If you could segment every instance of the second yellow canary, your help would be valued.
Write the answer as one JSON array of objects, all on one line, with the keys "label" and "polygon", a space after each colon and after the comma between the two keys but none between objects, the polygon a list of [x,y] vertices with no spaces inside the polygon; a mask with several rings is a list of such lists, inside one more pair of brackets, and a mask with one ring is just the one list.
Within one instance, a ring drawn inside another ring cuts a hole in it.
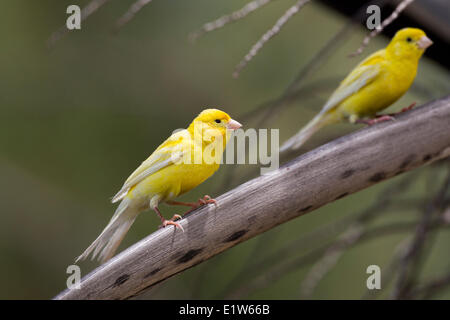
[{"label": "second yellow canary", "polygon": [[367,117],[372,118],[379,112],[388,107],[397,100],[409,89],[415,78],[419,60],[426,49],[433,43],[422,30],[415,28],[406,28],[397,32],[387,47],[372,54],[354,68],[330,97],[320,112],[301,130],[282,145],[280,149],[281,152],[300,148],[313,134],[326,125],[346,120],[352,123],[358,122],[362,118]]}]

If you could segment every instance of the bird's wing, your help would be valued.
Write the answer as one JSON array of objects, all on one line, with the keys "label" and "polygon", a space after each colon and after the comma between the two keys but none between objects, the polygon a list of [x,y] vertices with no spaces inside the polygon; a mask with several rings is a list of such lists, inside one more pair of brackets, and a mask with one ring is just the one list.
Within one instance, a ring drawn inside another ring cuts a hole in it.
[{"label": "bird's wing", "polygon": [[163,143],[132,173],[126,181],[118,193],[110,200],[114,203],[124,198],[128,192],[130,188],[134,186],[146,178],[162,169],[182,160],[186,153],[186,152],[190,152],[192,141],[190,133],[185,129],[174,134]]},{"label": "bird's wing", "polygon": [[336,107],[344,100],[364,87],[375,80],[380,73],[381,63],[383,60],[384,50],[381,50],[371,55],[363,61],[343,80],[339,86],[330,97],[320,112],[322,114]]}]

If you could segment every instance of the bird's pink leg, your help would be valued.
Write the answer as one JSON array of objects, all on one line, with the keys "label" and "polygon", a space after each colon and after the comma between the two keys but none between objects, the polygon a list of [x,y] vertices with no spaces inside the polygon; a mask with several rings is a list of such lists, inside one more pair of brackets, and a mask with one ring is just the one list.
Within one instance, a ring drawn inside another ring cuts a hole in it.
[{"label": "bird's pink leg", "polygon": [[384,115],[379,115],[372,119],[360,119],[356,120],[356,123],[360,123],[365,124],[370,126],[381,122],[395,120],[395,116],[402,113],[410,110],[413,109],[416,104],[416,101],[409,105],[409,106],[402,109],[398,112]]},{"label": "bird's pink leg", "polygon": [[412,102],[414,103],[411,103],[408,107],[402,108],[399,112],[388,114],[390,116],[394,116],[410,110],[414,108],[416,104],[416,102]]},{"label": "bird's pink leg", "polygon": [[202,198],[201,198],[196,202],[189,202],[169,201],[165,202],[170,205],[175,205],[188,206],[192,208],[183,214],[183,216],[198,208],[198,207],[212,203],[215,203],[213,204],[217,205],[217,201],[209,196],[210,195],[206,195]]},{"label": "bird's pink leg", "polygon": [[378,123],[386,121],[395,120],[395,118],[389,115],[382,115],[372,119],[357,119],[356,122],[357,123],[365,124],[370,126],[375,124]]},{"label": "bird's pink leg", "polygon": [[168,225],[172,225],[176,228],[180,228],[184,233],[184,230],[182,226],[179,223],[175,222],[177,220],[183,218],[179,215],[174,215],[170,220],[166,220],[162,215],[158,208],[157,207],[153,208],[160,218],[162,223],[159,227],[160,228],[166,227]]}]

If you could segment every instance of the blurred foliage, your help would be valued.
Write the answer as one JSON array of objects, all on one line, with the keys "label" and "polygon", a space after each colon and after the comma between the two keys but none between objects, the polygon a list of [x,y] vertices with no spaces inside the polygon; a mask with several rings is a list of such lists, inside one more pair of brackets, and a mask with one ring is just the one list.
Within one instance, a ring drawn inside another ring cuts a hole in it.
[{"label": "blurred foliage", "polygon": [[[0,34],[3,44],[0,53],[1,74],[0,179],[2,211],[0,226],[0,272],[3,276],[0,298],[51,298],[66,286],[66,267],[93,241],[112,215],[115,207],[108,200],[120,187],[125,178],[175,129],[184,127],[205,107],[219,106],[237,119],[262,103],[280,96],[299,70],[345,22],[345,18],[316,3],[309,4],[265,47],[236,80],[231,77],[233,69],[250,47],[276,20],[289,4],[276,1],[245,19],[201,38],[192,45],[186,37],[205,22],[243,6],[239,0],[153,1],[116,35],[111,32],[116,19],[128,9],[131,1],[111,1],[82,24],[82,30],[71,32],[50,51],[44,44],[51,33],[65,23],[67,6],[75,1],[51,0],[15,0],[3,2]],[[372,203],[379,193],[399,177],[325,206],[313,213],[285,224],[235,247],[158,285],[140,298],[227,298],[247,282],[233,281],[248,264],[276,252],[295,239],[330,222],[356,213]],[[396,245],[404,238],[405,234],[396,234],[366,242],[351,249],[318,286],[312,298],[359,298],[365,293],[366,269],[369,264],[387,265]],[[281,141],[290,136],[310,119],[338,83],[293,102],[265,126],[281,129]],[[449,73],[425,58],[421,62],[416,82],[421,90],[412,90],[391,108],[398,109],[415,101],[419,104],[448,93]],[[360,45],[365,30],[356,28],[351,36],[305,84],[328,79],[337,79],[346,74],[357,61],[346,56]],[[297,299],[300,285],[309,268],[303,267],[282,275],[275,281],[268,281],[262,288],[246,294],[243,298]],[[449,269],[448,246],[450,235],[447,229],[439,234],[439,240],[428,257],[423,276],[427,278]],[[153,212],[145,212],[137,219],[121,246],[122,250],[157,229],[159,221]],[[235,172],[224,166],[216,175],[181,199],[196,199],[204,194],[219,195],[227,175]],[[354,129],[351,125],[339,125],[324,130],[307,147],[313,146]],[[426,175],[433,169],[421,168],[421,173],[408,193],[408,197],[426,197],[432,191],[424,187]],[[417,218],[417,210],[405,206],[382,216],[384,220]],[[387,39],[379,37],[372,41],[366,53],[385,46]],[[162,206],[163,214],[169,217],[181,209]],[[95,267],[94,263],[89,262],[81,264],[83,276]],[[277,264],[277,259],[256,270],[260,274]],[[241,166],[240,170],[251,176],[255,167]],[[233,179],[227,189],[243,182],[243,177]],[[300,248],[282,259],[288,259],[301,254]],[[450,290],[446,290],[439,298],[450,298]],[[87,0],[75,2],[84,6]],[[251,119],[245,126],[255,125]]]}]

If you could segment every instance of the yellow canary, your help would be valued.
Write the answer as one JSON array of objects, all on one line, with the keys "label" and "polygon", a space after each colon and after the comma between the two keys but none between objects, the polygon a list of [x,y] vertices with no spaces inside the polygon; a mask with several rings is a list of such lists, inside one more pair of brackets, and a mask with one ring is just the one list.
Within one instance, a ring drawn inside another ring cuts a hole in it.
[{"label": "yellow canary", "polygon": [[409,88],[413,82],[416,75],[419,59],[432,42],[422,30],[414,28],[404,28],[397,32],[387,47],[372,54],[353,69],[350,73],[340,84],[317,115],[301,130],[282,145],[280,149],[281,152],[300,148],[313,134],[324,126],[342,121],[348,121],[352,123],[359,122],[370,124],[390,119],[390,116],[384,116],[368,122],[360,119],[366,117],[373,118],[379,112],[388,107],[402,96]]},{"label": "yellow canary", "polygon": [[121,201],[109,223],[98,237],[76,261],[86,259],[92,252],[92,260],[97,256],[100,261],[104,262],[111,258],[117,248],[139,213],[149,208],[154,210],[159,216],[162,222],[162,227],[171,225],[184,231],[180,224],[174,221],[182,217],[176,214],[171,220],[164,219],[157,206],[163,202],[175,205],[184,205],[195,208],[208,203],[215,203],[215,200],[207,196],[195,203],[189,203],[173,201],[173,199],[197,186],[207,179],[219,168],[222,155],[227,141],[232,131],[241,127],[240,123],[234,120],[225,112],[215,109],[206,109],[197,116],[188,128],[174,133],[153,152],[131,175],[125,182],[120,191],[113,197],[112,202]]}]

